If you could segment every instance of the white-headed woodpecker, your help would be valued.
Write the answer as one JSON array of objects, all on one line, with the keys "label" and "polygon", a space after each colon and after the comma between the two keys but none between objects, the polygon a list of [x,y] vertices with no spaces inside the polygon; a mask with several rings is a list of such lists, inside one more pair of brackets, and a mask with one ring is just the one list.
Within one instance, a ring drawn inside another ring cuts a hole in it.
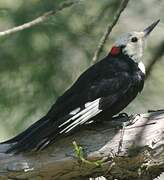
[{"label": "white-headed woodpecker", "polygon": [[145,43],[145,41],[150,33],[159,22],[159,20],[152,24],[143,31],[135,32],[131,32],[124,35],[117,40],[106,57],[86,70],[64,94],[58,98],[47,114],[24,131],[13,138],[0,144],[6,146],[5,153],[16,153],[42,149],[53,143],[58,138],[65,134],[68,134],[81,126],[90,122],[93,122],[104,117],[108,117],[109,119],[121,111],[136,97],[138,93],[142,91],[144,85],[145,69],[142,59]]}]

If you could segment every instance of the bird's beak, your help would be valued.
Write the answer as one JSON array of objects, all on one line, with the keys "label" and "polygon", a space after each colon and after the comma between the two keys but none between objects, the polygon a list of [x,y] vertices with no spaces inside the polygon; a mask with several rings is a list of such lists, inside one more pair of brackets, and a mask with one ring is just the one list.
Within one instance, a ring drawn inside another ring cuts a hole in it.
[{"label": "bird's beak", "polygon": [[144,32],[144,37],[147,37],[150,33],[156,26],[159,22],[160,20],[160,19],[156,21],[146,28],[144,29],[143,34]]}]

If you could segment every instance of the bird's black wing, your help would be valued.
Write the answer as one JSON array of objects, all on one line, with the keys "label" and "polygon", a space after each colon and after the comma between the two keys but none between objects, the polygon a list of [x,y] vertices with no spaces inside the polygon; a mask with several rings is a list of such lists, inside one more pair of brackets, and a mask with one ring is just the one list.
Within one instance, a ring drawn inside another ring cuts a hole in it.
[{"label": "bird's black wing", "polygon": [[89,120],[104,110],[108,108],[114,104],[115,102],[120,100],[133,84],[133,82],[131,78],[128,73],[124,72],[122,72],[118,73],[113,77],[108,79],[104,79],[98,82],[93,83],[90,87],[87,92],[87,100],[83,105],[78,107],[69,113],[69,118],[65,119],[64,122],[60,123],[59,128],[59,133],[67,133],[69,132],[80,125],[87,123]]},{"label": "bird's black wing", "polygon": [[[105,85],[105,88],[109,84],[110,84],[108,88],[110,94],[114,90],[115,92],[115,88],[117,89],[118,84],[116,84],[118,81],[120,76],[123,76],[118,73],[123,73],[129,70],[127,65],[125,61],[121,61],[115,57],[110,57],[110,58],[107,56],[102,60],[92,66],[83,73],[82,74],[76,81],[63,95],[59,97],[55,103],[51,108],[47,114],[50,118],[54,120],[64,116],[68,114],[71,111],[79,107],[84,105],[85,103],[94,99],[99,96],[105,96],[105,92],[103,88]],[[121,85],[123,83],[120,83],[120,87]],[[123,78],[126,75],[124,74]]]}]

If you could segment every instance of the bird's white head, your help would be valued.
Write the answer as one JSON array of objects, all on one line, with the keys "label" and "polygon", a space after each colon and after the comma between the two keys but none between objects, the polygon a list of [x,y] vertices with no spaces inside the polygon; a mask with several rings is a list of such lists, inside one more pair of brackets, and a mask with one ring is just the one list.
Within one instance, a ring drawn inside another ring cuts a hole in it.
[{"label": "bird's white head", "polygon": [[140,62],[143,55],[144,48],[145,46],[145,42],[148,36],[152,30],[153,30],[160,20],[157,20],[157,21],[153,23],[142,31],[136,32],[132,32],[125,34],[122,36],[115,42],[113,47],[112,48],[110,53],[114,55],[120,52],[120,48],[122,52],[122,53],[129,56],[132,59],[136,62]]}]

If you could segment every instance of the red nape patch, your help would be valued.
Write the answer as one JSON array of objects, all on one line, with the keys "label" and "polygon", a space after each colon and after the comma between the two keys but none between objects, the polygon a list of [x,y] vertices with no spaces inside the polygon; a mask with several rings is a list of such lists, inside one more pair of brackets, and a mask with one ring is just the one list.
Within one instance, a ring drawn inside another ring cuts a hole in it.
[{"label": "red nape patch", "polygon": [[119,54],[121,50],[120,47],[113,46],[110,52],[111,55],[115,55]]}]

